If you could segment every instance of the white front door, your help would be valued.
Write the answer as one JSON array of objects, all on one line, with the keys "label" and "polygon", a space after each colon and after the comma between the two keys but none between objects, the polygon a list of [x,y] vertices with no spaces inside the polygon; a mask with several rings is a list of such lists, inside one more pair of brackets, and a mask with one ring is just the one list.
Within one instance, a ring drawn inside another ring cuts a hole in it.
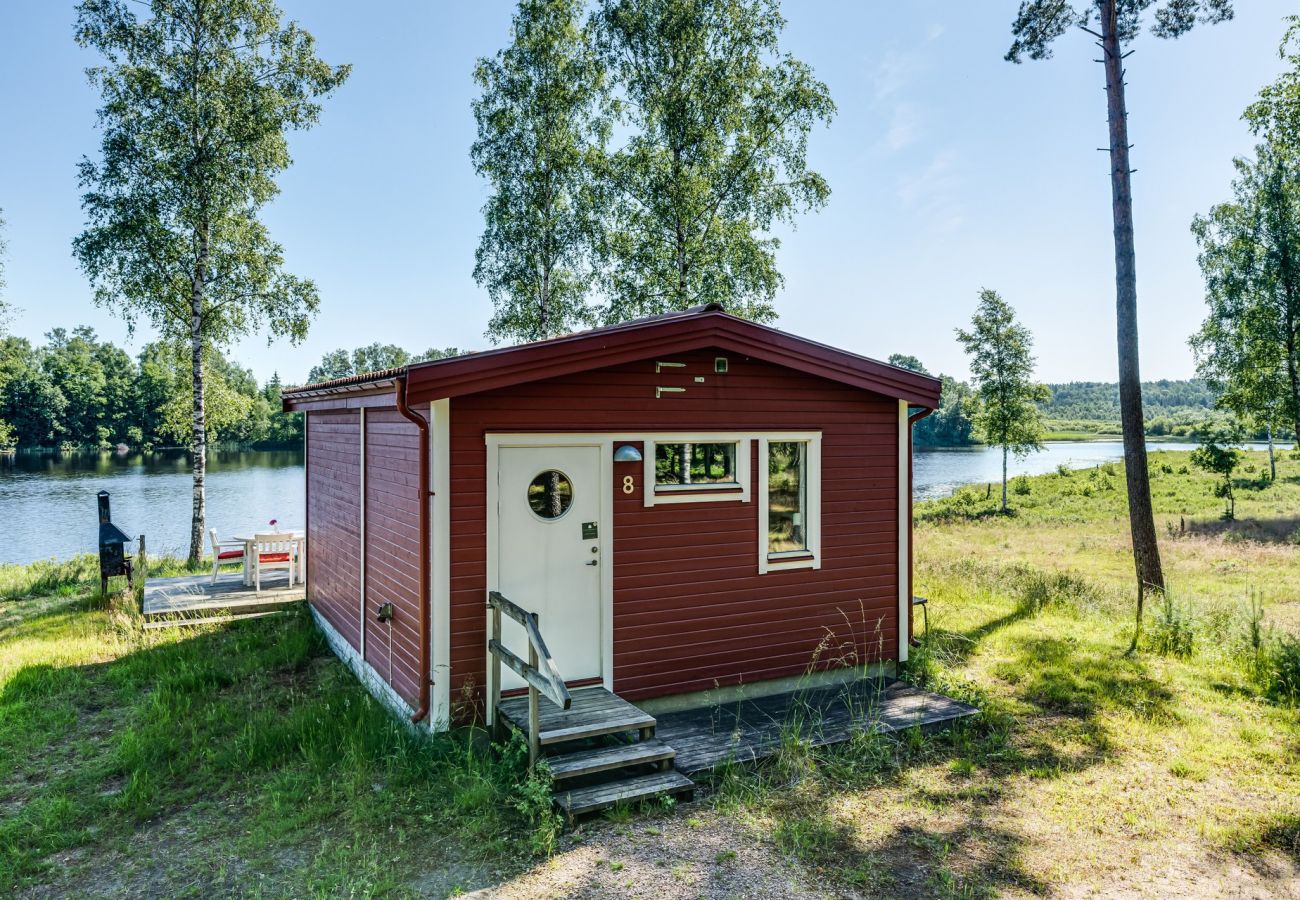
[{"label": "white front door", "polygon": [[[599,523],[602,511],[599,446],[557,446],[553,447],[500,447],[497,465],[496,590],[522,608],[538,614],[540,631],[561,675],[569,682],[602,677],[601,569]],[[521,625],[503,616],[503,643],[519,657],[528,660],[528,644]],[[502,688],[509,689],[525,685],[512,670],[502,667]]]}]

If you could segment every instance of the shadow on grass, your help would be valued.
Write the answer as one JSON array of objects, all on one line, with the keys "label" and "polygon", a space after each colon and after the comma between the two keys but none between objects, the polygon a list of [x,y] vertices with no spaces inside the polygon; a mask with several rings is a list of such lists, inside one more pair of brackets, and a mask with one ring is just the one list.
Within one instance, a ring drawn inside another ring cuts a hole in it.
[{"label": "shadow on grass", "polygon": [[1012,659],[996,666],[997,674],[1016,686],[1019,696],[1043,710],[1063,714],[1080,719],[1091,719],[1102,711],[1126,710],[1157,723],[1174,724],[1178,718],[1172,707],[1173,695],[1167,688],[1149,675],[1145,662],[1141,657],[1086,649],[1071,638],[1033,636],[1014,641],[1015,653]]},{"label": "shadow on grass", "polygon": [[1300,532],[1300,516],[1281,516],[1268,518],[1249,517],[1231,520],[1217,519],[1196,519],[1187,522],[1186,532],[1191,535],[1240,540],[1249,540],[1263,543],[1294,544]]}]

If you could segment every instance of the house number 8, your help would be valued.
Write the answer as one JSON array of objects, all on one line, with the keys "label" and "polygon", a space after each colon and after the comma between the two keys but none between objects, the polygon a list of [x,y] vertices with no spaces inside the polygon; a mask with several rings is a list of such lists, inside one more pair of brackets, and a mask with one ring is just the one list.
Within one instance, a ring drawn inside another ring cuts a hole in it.
[{"label": "house number 8", "polygon": [[633,493],[635,489],[634,476],[628,475],[624,476],[622,489],[624,494],[629,494]]}]

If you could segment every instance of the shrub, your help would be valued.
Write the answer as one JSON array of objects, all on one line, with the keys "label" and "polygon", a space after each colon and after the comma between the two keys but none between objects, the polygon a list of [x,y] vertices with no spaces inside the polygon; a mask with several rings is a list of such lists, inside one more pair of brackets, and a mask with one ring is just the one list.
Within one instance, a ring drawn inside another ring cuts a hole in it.
[{"label": "shrub", "polygon": [[1267,680],[1266,689],[1269,696],[1277,700],[1294,705],[1300,702],[1300,639],[1288,635],[1279,638],[1270,645],[1266,658],[1265,676]]},{"label": "shrub", "polygon": [[1071,477],[1072,471],[1070,467],[1065,463],[1059,463],[1056,469],[1057,474],[1062,477]]},{"label": "shrub", "polygon": [[1157,611],[1156,617],[1148,633],[1148,641],[1152,649],[1160,655],[1187,658],[1192,655],[1194,647],[1195,623],[1190,611],[1177,603],[1170,592],[1166,592]]},{"label": "shrub", "polygon": [[1029,477],[1022,475],[1012,479],[1011,485],[1013,493],[1020,496],[1025,496],[1031,494],[1031,487]]}]

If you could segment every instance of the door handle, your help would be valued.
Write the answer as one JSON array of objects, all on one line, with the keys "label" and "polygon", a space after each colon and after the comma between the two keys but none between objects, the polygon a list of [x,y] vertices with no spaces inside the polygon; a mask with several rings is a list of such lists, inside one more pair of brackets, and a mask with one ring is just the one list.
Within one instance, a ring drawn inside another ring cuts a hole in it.
[{"label": "door handle", "polygon": [[590,566],[598,566],[598,560],[592,559],[583,565]]}]

